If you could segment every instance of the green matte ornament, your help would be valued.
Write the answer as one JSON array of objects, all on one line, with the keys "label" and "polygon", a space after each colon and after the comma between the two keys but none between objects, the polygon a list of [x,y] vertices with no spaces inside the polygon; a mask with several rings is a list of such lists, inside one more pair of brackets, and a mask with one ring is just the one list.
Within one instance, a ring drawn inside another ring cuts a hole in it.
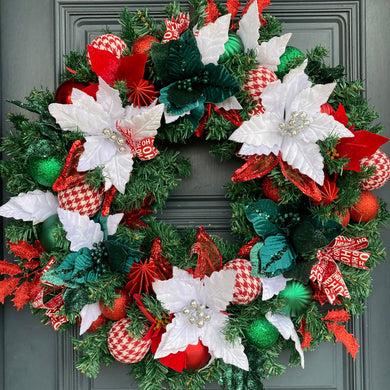
[{"label": "green matte ornament", "polygon": [[41,229],[39,233],[39,239],[44,249],[48,252],[50,252],[61,248],[58,244],[59,239],[60,239],[63,232],[62,224],[59,219],[57,214],[51,216],[42,223]]},{"label": "green matte ornament", "polygon": [[44,186],[51,187],[55,182],[61,173],[64,165],[64,160],[63,151],[58,151],[55,144],[47,140],[40,140],[35,144],[31,145],[26,153],[27,157],[28,167],[31,175],[36,182]]},{"label": "green matte ornament", "polygon": [[296,48],[291,46],[287,46],[285,52],[281,55],[280,59],[280,63],[277,68],[277,75],[280,79],[284,77],[284,75],[288,73],[289,71],[289,64],[294,60],[300,57],[305,57],[305,56],[300,50]]},{"label": "green matte ornament", "polygon": [[286,298],[287,301],[286,306],[284,306],[282,310],[284,313],[293,317],[303,313],[307,308],[312,300],[312,291],[310,287],[303,284],[297,281],[293,280],[287,282],[285,289],[279,293],[279,297]]},{"label": "green matte ornament", "polygon": [[244,51],[244,46],[240,38],[234,33],[229,33],[228,36],[228,41],[225,43],[224,48],[225,46],[225,51],[219,58],[218,62],[223,62],[232,57]]},{"label": "green matte ornament", "polygon": [[259,348],[267,348],[273,345],[277,340],[279,336],[279,332],[277,328],[273,325],[264,317],[259,317],[261,318],[256,319],[245,332],[245,335],[250,343],[254,345]]}]

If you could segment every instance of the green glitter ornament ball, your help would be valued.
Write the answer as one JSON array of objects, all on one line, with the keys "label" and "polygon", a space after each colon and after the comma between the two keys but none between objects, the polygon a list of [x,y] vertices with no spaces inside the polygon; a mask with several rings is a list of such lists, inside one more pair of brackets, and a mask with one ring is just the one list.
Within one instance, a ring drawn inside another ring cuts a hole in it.
[{"label": "green glitter ornament ball", "polygon": [[287,302],[282,311],[286,314],[292,316],[296,316],[303,313],[307,308],[312,300],[312,291],[310,287],[306,286],[301,283],[297,281],[288,281],[284,290],[279,293],[279,297],[286,298]]},{"label": "green glitter ornament ball", "polygon": [[26,154],[27,158],[28,168],[33,179],[40,184],[47,187],[51,187],[60,175],[64,165],[63,150],[59,151],[53,142],[46,140],[41,140],[29,147]]},{"label": "green glitter ornament ball", "polygon": [[279,336],[279,332],[277,328],[268,321],[265,317],[261,317],[253,322],[250,326],[246,331],[245,334],[249,342],[255,346],[259,348],[267,348],[273,345],[277,340]]},{"label": "green glitter ornament ball", "polygon": [[279,79],[283,78],[283,76],[289,72],[289,65],[296,59],[300,57],[305,57],[305,56],[300,50],[296,48],[291,46],[287,46],[285,52],[281,55],[280,59],[280,63],[277,68],[277,72],[276,73]]},{"label": "green glitter ornament ball", "polygon": [[225,51],[219,58],[219,62],[223,62],[237,54],[238,54],[244,51],[244,46],[240,38],[234,33],[229,33],[228,36],[228,40],[225,44]]},{"label": "green glitter ornament ball", "polygon": [[63,229],[62,224],[59,219],[57,215],[53,215],[46,219],[43,223],[40,230],[39,235],[39,239],[44,249],[48,252],[50,252],[60,248],[58,243],[63,233]]}]

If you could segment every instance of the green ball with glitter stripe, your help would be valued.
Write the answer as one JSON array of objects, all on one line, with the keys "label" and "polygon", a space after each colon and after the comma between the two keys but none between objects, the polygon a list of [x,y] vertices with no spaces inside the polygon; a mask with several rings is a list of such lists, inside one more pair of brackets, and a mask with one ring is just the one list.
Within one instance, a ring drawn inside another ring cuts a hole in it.
[{"label": "green ball with glitter stripe", "polygon": [[287,281],[286,288],[279,293],[279,297],[286,298],[286,304],[283,308],[282,311],[286,314],[293,317],[304,313],[307,308],[312,300],[312,289],[308,286],[301,283],[293,280],[294,281]]},{"label": "green ball with glitter stripe", "polygon": [[277,328],[273,325],[264,317],[260,317],[253,322],[245,332],[245,336],[251,344],[259,348],[267,348],[273,345],[277,340],[279,336],[279,332]]},{"label": "green ball with glitter stripe", "polygon": [[219,58],[219,62],[223,62],[237,54],[242,53],[244,50],[244,46],[239,36],[234,33],[229,33],[228,36],[228,40],[225,44],[225,51]]}]

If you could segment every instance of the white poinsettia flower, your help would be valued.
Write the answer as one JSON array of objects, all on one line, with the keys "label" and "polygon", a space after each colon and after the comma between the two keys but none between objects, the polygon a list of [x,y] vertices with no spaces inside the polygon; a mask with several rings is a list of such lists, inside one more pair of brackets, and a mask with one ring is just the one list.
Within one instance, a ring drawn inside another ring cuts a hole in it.
[{"label": "white poinsettia flower", "polygon": [[258,43],[260,24],[257,1],[254,1],[240,20],[237,35],[242,39],[245,51],[252,50],[256,53],[256,59],[260,65],[265,67],[275,72],[280,62],[280,57],[285,51],[288,42],[292,35],[290,32],[279,37],[273,37],[267,42]]},{"label": "white poinsettia flower", "polygon": [[125,186],[129,180],[136,151],[137,143],[146,138],[154,137],[157,133],[164,108],[162,104],[152,105],[141,110],[131,107],[122,107],[119,91],[110,87],[103,79],[99,78],[99,87],[95,101],[92,97],[77,89],[73,89],[71,97],[73,104],[64,104],[54,103],[49,105],[49,111],[63,130],[68,131],[82,132],[85,137],[84,151],[79,160],[78,171],[86,171],[102,165],[105,178],[105,191],[113,185],[123,194],[125,190]]},{"label": "white poinsettia flower", "polygon": [[243,143],[243,147],[239,154],[248,153],[262,155],[277,154],[281,152],[282,160],[309,177],[322,186],[324,180],[323,159],[317,141],[325,139],[330,136],[335,136],[341,138],[355,136],[346,127],[329,115],[321,113],[321,105],[326,103],[336,84],[336,83],[312,85],[304,71],[307,64],[306,60],[301,66],[292,70],[283,78],[283,83],[279,80],[272,82],[265,87],[261,95],[262,103],[265,108],[265,113],[254,116],[244,123],[230,136],[230,140]]},{"label": "white poinsettia flower", "polygon": [[[71,251],[76,252],[83,248],[93,249],[94,244],[101,242],[105,238],[100,223],[97,223],[92,220],[86,215],[82,215],[77,212],[57,208],[58,216],[66,232],[66,237],[70,242],[70,247]],[[122,213],[111,215],[107,217],[107,231],[109,235],[115,234],[120,221],[124,214]]]},{"label": "white poinsettia flower", "polygon": [[17,219],[21,219],[24,221],[32,221],[34,225],[43,222],[51,216],[57,214],[58,202],[57,198],[52,192],[44,192],[40,190],[36,190],[25,193],[21,193],[17,196],[11,197],[9,201],[0,207],[0,216]]},{"label": "white poinsettia flower", "polygon": [[233,298],[233,292],[236,274],[236,270],[224,270],[212,273],[210,277],[205,276],[202,280],[194,278],[189,272],[173,267],[173,278],[163,281],[156,280],[152,285],[157,297],[162,304],[164,308],[174,315],[172,322],[168,325],[155,354],[155,358],[161,358],[185,350],[188,345],[194,345],[200,341],[208,348],[212,358],[221,358],[226,363],[237,366],[245,370],[250,368],[241,342],[230,343],[222,332],[228,318],[226,314],[222,313]]}]

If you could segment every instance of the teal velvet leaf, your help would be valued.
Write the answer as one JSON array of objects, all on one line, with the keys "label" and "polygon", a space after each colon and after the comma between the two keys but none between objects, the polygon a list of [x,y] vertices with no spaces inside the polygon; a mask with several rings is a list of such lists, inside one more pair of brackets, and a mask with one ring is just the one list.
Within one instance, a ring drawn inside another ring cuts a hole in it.
[{"label": "teal velvet leaf", "polygon": [[251,255],[251,260],[252,262],[252,257],[257,256],[260,262],[260,269],[257,269],[259,273],[268,277],[273,277],[281,274],[286,271],[290,270],[295,265],[295,259],[297,256],[294,250],[290,245],[286,237],[282,235],[276,235],[274,236],[270,236],[265,239],[264,244],[261,248],[256,247],[256,245],[252,248]]},{"label": "teal velvet leaf", "polygon": [[308,261],[303,260],[301,261],[296,261],[295,265],[292,269],[288,271],[283,273],[284,277],[294,279],[306,285],[307,284],[309,283],[309,279],[311,274],[311,270],[314,265],[318,263],[318,259],[316,257],[315,259]]},{"label": "teal velvet leaf", "polygon": [[174,40],[170,48],[166,66],[170,77],[174,80],[181,80],[190,77],[196,76],[204,70],[204,65],[201,60],[201,56],[195,40],[190,30],[186,30],[178,40]]},{"label": "teal velvet leaf", "polygon": [[201,104],[203,108],[203,104],[204,98],[202,97],[198,100],[196,100],[184,107],[179,108],[174,105],[170,102],[168,94],[169,92],[170,87],[175,84],[171,84],[166,87],[165,87],[160,90],[160,94],[159,101],[164,104],[168,112],[169,113],[173,115],[181,115],[185,113],[186,111],[190,111],[197,108]]},{"label": "teal velvet leaf", "polygon": [[168,84],[176,80],[170,76],[167,67],[167,65],[170,49],[174,41],[169,41],[166,43],[162,43],[152,42],[151,49],[151,58],[154,65],[154,69],[157,74],[159,78],[164,84]]},{"label": "teal velvet leaf", "polygon": [[179,109],[184,108],[188,109],[187,107],[194,102],[198,101],[202,96],[203,90],[203,86],[197,85],[193,85],[192,91],[188,91],[183,89],[179,89],[177,83],[173,83],[175,84],[171,84],[167,91],[168,95],[168,99],[172,106]]},{"label": "teal velvet leaf", "polygon": [[343,229],[342,225],[335,221],[331,220],[327,220],[324,224],[320,218],[316,218],[313,223],[315,227],[316,227],[321,230],[328,241],[326,244],[327,245],[335,238],[339,235],[340,235]]},{"label": "teal velvet leaf", "polygon": [[206,102],[214,103],[218,103],[223,101],[234,95],[234,94],[240,90],[240,86],[234,77],[232,77],[226,68],[220,65],[208,64],[207,63],[206,68],[208,72],[209,79],[209,83],[204,90]]},{"label": "teal velvet leaf", "polygon": [[108,264],[112,271],[123,273],[128,273],[128,268],[126,264],[130,261],[132,262],[137,261],[141,257],[142,253],[126,247],[126,246],[119,242],[109,240],[111,241],[104,241],[103,244],[108,254]]},{"label": "teal velvet leaf", "polygon": [[197,128],[199,124],[199,122],[202,117],[204,113],[204,105],[202,99],[199,103],[198,107],[192,109],[188,118],[191,123],[194,130],[194,132]]},{"label": "teal velvet leaf", "polygon": [[255,277],[261,277],[265,276],[261,273],[261,263],[260,259],[259,254],[260,249],[264,246],[264,242],[257,242],[253,247],[250,253],[251,271],[251,275]]},{"label": "teal velvet leaf", "polygon": [[93,217],[94,222],[99,223],[104,236],[103,238],[105,241],[108,237],[108,233],[107,224],[108,216],[106,216],[104,217],[99,211],[98,215],[97,213],[94,218]]},{"label": "teal velvet leaf", "polygon": [[87,248],[82,248],[76,253],[72,253],[68,256],[74,255],[75,256],[74,265],[74,272],[85,271],[90,268],[94,265],[93,261],[91,257],[91,251]]},{"label": "teal velvet leaf", "polygon": [[89,294],[88,289],[79,287],[79,288],[66,289],[63,296],[64,300],[64,306],[66,314],[79,312],[86,304],[90,303]]},{"label": "teal velvet leaf", "polygon": [[52,271],[50,270],[43,275],[42,274],[41,281],[46,282],[56,286],[61,286],[63,285],[70,288],[74,288],[78,286],[77,283],[74,283],[71,276],[73,272],[69,272],[65,274],[64,275],[66,280],[63,279],[62,276],[57,275],[54,270]]},{"label": "teal velvet leaf", "polygon": [[274,222],[279,214],[279,207],[276,203],[268,199],[264,199],[257,202],[249,204],[245,208],[245,212],[248,220],[252,223],[256,233],[263,237],[279,234],[280,230]]}]

